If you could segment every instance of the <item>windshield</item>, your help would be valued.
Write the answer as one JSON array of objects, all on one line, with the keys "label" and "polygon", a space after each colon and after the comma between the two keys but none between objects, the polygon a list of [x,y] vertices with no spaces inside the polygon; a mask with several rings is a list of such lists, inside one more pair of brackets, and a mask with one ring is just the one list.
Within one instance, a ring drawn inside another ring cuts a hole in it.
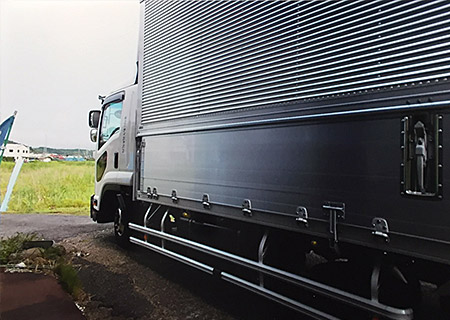
[{"label": "windshield", "polygon": [[122,106],[122,101],[108,104],[104,109],[102,116],[101,123],[99,138],[99,149],[106,143],[115,132],[117,132],[120,127]]}]

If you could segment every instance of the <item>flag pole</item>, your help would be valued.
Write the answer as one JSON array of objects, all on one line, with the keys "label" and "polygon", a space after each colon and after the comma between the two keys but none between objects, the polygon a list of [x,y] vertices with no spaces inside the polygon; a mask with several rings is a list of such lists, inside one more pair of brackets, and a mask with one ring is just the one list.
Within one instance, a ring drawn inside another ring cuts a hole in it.
[{"label": "flag pole", "polygon": [[24,161],[23,157],[20,156],[16,161],[15,165],[8,184],[6,193],[0,207],[0,214],[6,212],[8,208],[8,204],[15,184],[17,180],[19,174]]},{"label": "flag pole", "polygon": [[[10,135],[17,111],[14,111],[14,114],[0,124],[0,164],[1,164],[6,146]],[[1,203],[0,209],[0,213],[6,211],[10,196],[16,180],[21,168],[23,164],[23,159],[21,156],[16,163],[11,176],[8,184],[5,198]],[[5,127],[7,131],[5,133]]]}]

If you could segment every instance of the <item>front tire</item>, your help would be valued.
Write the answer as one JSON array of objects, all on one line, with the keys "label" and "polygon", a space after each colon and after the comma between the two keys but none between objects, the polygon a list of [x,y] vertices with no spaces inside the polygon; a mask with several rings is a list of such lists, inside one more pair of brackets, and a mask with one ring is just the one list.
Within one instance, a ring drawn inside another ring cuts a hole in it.
[{"label": "front tire", "polygon": [[121,208],[120,204],[119,206],[116,210],[114,218],[114,231],[116,243],[125,248],[129,246],[130,242],[129,241],[130,234],[130,230],[128,226],[129,219],[127,214],[125,208]]}]

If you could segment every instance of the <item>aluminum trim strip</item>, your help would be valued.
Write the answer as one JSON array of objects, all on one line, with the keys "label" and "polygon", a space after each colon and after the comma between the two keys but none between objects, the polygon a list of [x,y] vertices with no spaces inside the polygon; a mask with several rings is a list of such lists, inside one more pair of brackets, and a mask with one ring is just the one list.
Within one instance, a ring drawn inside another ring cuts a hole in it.
[{"label": "aluminum trim strip", "polygon": [[376,108],[371,108],[345,111],[321,113],[319,114],[312,114],[299,116],[285,117],[263,120],[247,121],[237,122],[229,124],[213,125],[196,126],[188,128],[167,130],[166,128],[159,131],[147,132],[138,134],[139,137],[169,134],[195,132],[217,130],[237,128],[256,126],[267,125],[305,121],[313,121],[323,119],[338,117],[343,117],[373,114],[387,112],[402,112],[432,108],[441,108],[450,107],[450,100],[446,101],[442,101],[424,104],[416,104],[396,106],[391,106]]}]

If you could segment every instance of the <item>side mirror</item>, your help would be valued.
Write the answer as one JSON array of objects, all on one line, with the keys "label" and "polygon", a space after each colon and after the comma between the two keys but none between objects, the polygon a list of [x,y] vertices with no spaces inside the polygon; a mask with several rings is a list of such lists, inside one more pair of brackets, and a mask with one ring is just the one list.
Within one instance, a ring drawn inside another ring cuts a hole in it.
[{"label": "side mirror", "polygon": [[91,110],[89,113],[89,120],[88,118],[89,127],[94,128],[98,128],[99,121],[100,117],[100,113],[102,113],[98,110]]},{"label": "side mirror", "polygon": [[91,141],[95,143],[97,142],[98,130],[96,128],[92,128],[90,132],[90,137]]}]

